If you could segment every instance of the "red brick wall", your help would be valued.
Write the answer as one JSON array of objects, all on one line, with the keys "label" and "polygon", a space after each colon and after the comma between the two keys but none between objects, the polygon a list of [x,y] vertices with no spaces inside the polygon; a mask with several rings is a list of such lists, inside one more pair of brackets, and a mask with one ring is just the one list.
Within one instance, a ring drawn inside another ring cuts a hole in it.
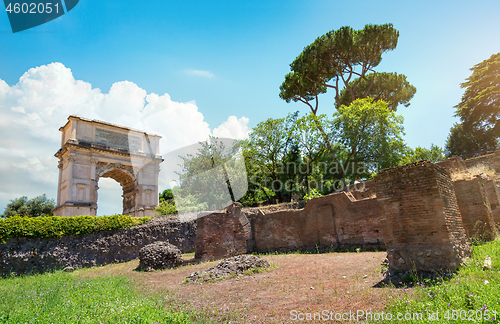
[{"label": "red brick wall", "polygon": [[215,260],[230,257],[235,255],[247,253],[247,241],[251,239],[250,224],[247,218],[241,211],[241,204],[235,202],[232,206],[228,207],[225,212],[214,213],[197,219],[197,228],[195,244],[195,257],[204,260]]},{"label": "red brick wall", "polygon": [[451,180],[449,171],[428,161],[421,161],[394,168],[382,170],[375,178],[375,183],[380,212],[383,218],[384,224],[382,234],[387,250],[390,269],[395,270],[439,271],[456,270],[465,257],[470,256],[470,248],[462,225],[461,218]]},{"label": "red brick wall", "polygon": [[462,223],[468,237],[471,238],[475,237],[485,240],[491,240],[495,238],[495,226],[492,216],[490,204],[484,188],[484,181],[492,181],[490,180],[484,180],[480,177],[475,177],[472,179],[458,180],[453,183],[461,216],[462,216]]},{"label": "red brick wall", "polygon": [[500,151],[495,151],[494,153],[477,157],[465,160],[465,161],[467,168],[469,168],[477,165],[482,164],[486,165],[494,169],[496,172],[500,174]]},{"label": "red brick wall", "polygon": [[498,182],[492,179],[483,181],[486,194],[488,201],[490,205],[492,216],[496,226],[500,226],[500,190],[498,187]]},{"label": "red brick wall", "polygon": [[261,252],[287,250],[326,248],[347,245],[359,247],[376,247],[383,248],[383,242],[381,234],[381,219],[378,214],[378,207],[376,199],[356,200],[351,193],[342,192],[314,198],[307,202],[304,209],[274,212],[266,214],[262,213],[254,215],[252,220],[255,245],[255,251]]},{"label": "red brick wall", "polygon": [[461,157],[457,156],[454,156],[450,158],[437,163],[436,164],[447,169],[452,170],[465,170],[467,167],[465,162]]}]

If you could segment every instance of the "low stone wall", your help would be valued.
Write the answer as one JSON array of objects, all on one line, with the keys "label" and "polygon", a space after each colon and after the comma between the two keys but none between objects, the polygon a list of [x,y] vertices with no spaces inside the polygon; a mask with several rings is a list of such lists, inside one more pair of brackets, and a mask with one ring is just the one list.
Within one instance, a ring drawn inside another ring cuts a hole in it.
[{"label": "low stone wall", "polygon": [[282,211],[267,213],[259,212],[248,215],[252,223],[254,251],[261,252],[292,250],[311,250],[342,246],[371,247],[384,248],[381,231],[381,219],[378,213],[378,207],[376,199],[368,199],[358,200],[349,192],[341,192],[308,200],[303,209]]},{"label": "low stone wall", "polygon": [[156,241],[167,241],[176,246],[184,252],[193,252],[196,233],[196,222],[180,222],[169,217],[155,217],[150,222],[123,230],[113,231],[106,231],[78,236],[66,236],[59,239],[17,237],[9,239],[5,244],[0,244],[0,276],[6,276],[10,273],[19,274],[40,273],[48,270],[59,269],[70,267],[75,269],[128,261],[138,258],[139,249],[146,245]]},{"label": "low stone wall", "polygon": [[470,179],[466,179],[454,181],[453,184],[457,201],[462,219],[463,226],[467,234],[468,238],[476,238],[488,241],[494,239],[496,232],[489,201],[485,191],[484,182],[492,182],[488,178],[484,179],[479,176]]},{"label": "low stone wall", "polygon": [[415,269],[419,271],[455,271],[466,257],[470,256],[471,250],[462,225],[462,221],[449,171],[428,161],[421,161],[402,166],[383,170],[375,177],[377,195],[381,214],[384,218],[384,224],[382,234],[386,245],[390,271],[409,271]]}]

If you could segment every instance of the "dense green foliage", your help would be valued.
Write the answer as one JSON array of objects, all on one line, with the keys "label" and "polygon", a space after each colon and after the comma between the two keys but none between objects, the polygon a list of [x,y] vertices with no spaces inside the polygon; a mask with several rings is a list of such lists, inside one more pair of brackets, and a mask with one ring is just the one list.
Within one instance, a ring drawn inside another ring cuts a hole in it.
[{"label": "dense green foliage", "polygon": [[133,287],[130,279],[122,277],[101,277],[89,279],[79,279],[76,275],[79,271],[72,273],[61,272],[32,276],[4,279],[0,280],[0,323],[124,323],[192,323],[195,314],[172,308],[167,304],[165,299],[153,298],[141,296]]},{"label": "dense green foliage", "polygon": [[500,53],[497,53],[480,63],[475,65],[471,68],[472,74],[461,86],[465,91],[459,104],[455,108],[457,109],[456,114],[467,127],[470,126],[483,130],[485,132],[491,132],[495,138],[500,138]]},{"label": "dense green foliage", "polygon": [[136,218],[124,215],[113,215],[111,216],[103,216],[99,217],[91,216],[86,216],[64,217],[59,216],[37,217],[15,216],[4,219],[0,219],[0,240],[2,241],[14,237],[27,237],[56,238],[69,235],[80,235],[107,230],[118,230],[145,223],[151,219],[148,217]]},{"label": "dense green foliage", "polygon": [[466,124],[460,123],[455,123],[451,128],[445,146],[447,156],[459,156],[465,159],[473,157],[476,155],[482,155],[489,151],[493,152],[499,148],[498,140],[491,131],[486,130]]},{"label": "dense green foliage", "polygon": [[173,198],[173,194],[171,189],[166,189],[166,190],[159,194],[159,198],[160,202],[164,200],[172,200]]},{"label": "dense green foliage", "polygon": [[[309,191],[313,189],[322,194],[327,194],[343,187],[342,178],[347,184],[362,178],[369,179],[382,168],[394,166],[420,159],[440,160],[443,151],[435,145],[428,149],[418,147],[413,151],[403,141],[403,119],[390,109],[385,101],[375,101],[369,98],[355,100],[350,106],[341,106],[330,118],[325,115],[317,116],[311,113],[301,116],[290,114],[285,118],[269,119],[254,127],[249,139],[243,142],[244,153],[249,181],[249,190],[240,202],[250,204],[259,201],[276,199],[282,201],[294,194],[310,196]],[[325,132],[331,144],[332,151],[327,148],[318,124]],[[335,158],[331,154],[333,150]]]},{"label": "dense green foliage", "polygon": [[160,201],[159,205],[155,208],[156,215],[174,215],[178,213],[177,208],[176,210],[175,202],[172,200],[160,200]]},{"label": "dense green foliage", "polygon": [[[403,295],[394,301],[385,311],[394,315],[398,313],[405,314],[422,314],[422,320],[405,320],[405,323],[463,323],[472,321],[487,323],[500,321],[500,281],[497,274],[500,269],[500,241],[496,240],[483,245],[473,246],[473,257],[467,261],[466,265],[461,267],[457,275],[436,284],[432,284],[427,280],[419,280],[415,288],[415,292],[410,296],[405,296],[410,293],[410,289],[402,289]],[[483,269],[484,262],[487,257],[491,258],[492,264],[492,269]],[[438,319],[433,320],[429,317],[438,314]]]},{"label": "dense green foliage", "polygon": [[[396,111],[399,104],[403,104],[406,108],[410,105],[409,101],[412,99],[416,92],[416,88],[409,83],[406,79],[406,76],[395,73],[373,73],[366,75],[366,78],[358,78],[349,83],[350,88],[345,88],[341,91],[339,99],[339,104],[348,106],[352,102],[352,98],[363,98],[367,96],[372,97],[374,101],[383,100],[388,103],[389,110]],[[351,94],[350,89],[352,89],[353,94]]]},{"label": "dense green foliage", "polygon": [[53,215],[52,211],[56,208],[55,203],[53,199],[48,199],[45,194],[34,198],[29,200],[26,196],[21,197],[10,201],[6,207],[4,212],[2,216],[3,218],[18,215],[28,216],[31,217],[47,216]]},{"label": "dense green foliage", "polygon": [[401,162],[404,164],[418,161],[423,160],[427,160],[435,163],[438,162],[443,161],[446,157],[442,148],[438,147],[437,145],[431,144],[430,149],[425,148],[418,146],[414,149],[408,148],[405,156]]},{"label": "dense green foliage", "polygon": [[499,148],[500,130],[500,53],[497,53],[480,63],[475,65],[471,68],[472,74],[461,86],[465,91],[460,102],[456,107],[456,116],[460,117],[461,122],[453,125],[450,131],[446,144],[447,156],[457,155],[463,158],[469,158],[479,154],[485,154],[486,151],[493,151]]},{"label": "dense green foliage", "polygon": [[[371,89],[369,85],[363,93],[357,93],[356,88],[361,80],[370,81],[371,85],[374,80],[369,80],[366,75],[381,62],[383,53],[395,49],[398,41],[399,33],[390,23],[382,25],[367,25],[361,30],[355,30],[350,27],[343,27],[337,30],[328,32],[318,38],[311,44],[304,48],[302,52],[290,65],[292,72],[285,76],[285,80],[280,88],[280,97],[288,102],[292,100],[307,103],[312,100],[317,100],[318,95],[327,91],[327,87],[335,89],[335,100],[338,106],[342,105],[340,98],[341,87],[347,88],[351,97],[347,105],[359,98],[364,98],[368,96]],[[354,83],[349,84],[355,75],[359,77]]]},{"label": "dense green foliage", "polygon": [[[388,104],[383,101],[374,102],[370,97],[363,99],[357,99],[351,105],[339,107],[333,116],[333,126],[334,138],[345,148],[341,154],[337,154],[342,162],[342,167],[339,171],[339,176],[343,177],[348,175],[352,178],[368,177],[370,173],[376,172],[382,169],[398,165],[404,154],[403,127],[403,117],[397,115],[388,108]],[[348,167],[353,164],[357,164],[353,167]]]}]

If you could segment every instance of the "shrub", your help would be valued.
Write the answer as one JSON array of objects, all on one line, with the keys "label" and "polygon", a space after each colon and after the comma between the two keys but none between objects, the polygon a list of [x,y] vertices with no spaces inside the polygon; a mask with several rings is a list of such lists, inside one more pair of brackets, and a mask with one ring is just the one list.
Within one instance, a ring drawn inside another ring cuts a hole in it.
[{"label": "shrub", "polygon": [[52,211],[54,210],[55,206],[54,199],[48,199],[45,194],[32,199],[28,200],[26,196],[21,197],[10,201],[6,207],[2,217],[11,217],[16,215],[20,215],[34,217],[44,216],[49,215],[53,215]]},{"label": "shrub", "polygon": [[161,215],[174,215],[178,213],[175,204],[175,202],[167,200],[164,200],[160,202],[160,203],[155,209],[156,215],[160,216]]},{"label": "shrub", "polygon": [[84,216],[66,217],[60,216],[34,217],[20,216],[19,215],[0,220],[0,241],[15,237],[26,237],[57,238],[69,235],[80,235],[107,230],[118,230],[145,223],[151,219],[150,217],[135,218],[130,216],[122,215],[103,216],[99,217],[86,215]]}]

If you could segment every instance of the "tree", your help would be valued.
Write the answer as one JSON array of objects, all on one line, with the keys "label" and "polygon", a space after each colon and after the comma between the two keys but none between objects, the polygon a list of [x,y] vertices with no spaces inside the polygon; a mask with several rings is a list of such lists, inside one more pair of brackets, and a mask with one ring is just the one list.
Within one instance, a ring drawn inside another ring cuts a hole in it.
[{"label": "tree", "polygon": [[497,140],[491,131],[487,130],[464,123],[455,123],[451,128],[445,145],[446,155],[449,156],[459,156],[465,159],[473,157],[477,154],[481,154],[490,151],[495,151],[499,146]]},{"label": "tree", "polygon": [[310,113],[297,120],[296,125],[297,130],[295,133],[299,147],[302,152],[303,158],[303,163],[298,164],[304,166],[303,170],[298,170],[305,175],[304,176],[307,194],[309,195],[310,191],[309,178],[316,170],[314,170],[314,166],[322,157],[327,151],[324,140],[315,124],[320,124],[323,129],[327,128],[328,121],[325,115],[316,116],[312,113]]},{"label": "tree", "polygon": [[48,199],[45,194],[34,198],[29,200],[26,196],[21,197],[10,201],[6,207],[4,212],[2,216],[3,218],[10,217],[15,215],[19,215],[32,217],[47,216],[53,215],[52,211],[56,208],[54,199]]},{"label": "tree", "polygon": [[293,113],[284,118],[280,118],[276,119],[270,118],[263,122],[258,123],[252,130],[249,136],[249,139],[244,142],[245,153],[247,168],[251,167],[251,172],[248,173],[250,179],[249,183],[256,187],[260,188],[264,195],[269,198],[265,188],[270,188],[281,202],[282,198],[283,188],[282,184],[287,180],[282,178],[287,177],[286,166],[284,168],[284,161],[289,150],[293,148],[294,136],[293,134],[295,130],[294,126],[297,118],[297,113]]},{"label": "tree", "polygon": [[340,164],[337,171],[340,177],[349,176],[354,178],[363,177],[369,177],[371,173],[381,169],[397,165],[404,153],[405,145],[402,138],[403,132],[403,117],[397,115],[388,108],[388,103],[381,101],[374,102],[372,98],[356,99],[350,106],[341,105],[333,116],[334,138],[345,148],[339,156]]},{"label": "tree", "polygon": [[436,163],[441,161],[445,159],[444,151],[439,146],[432,144],[431,145],[430,149],[425,148],[418,146],[414,149],[409,148],[406,153],[406,154],[401,163],[401,164],[405,164],[417,161],[426,160]]},{"label": "tree", "polygon": [[247,180],[244,160],[240,150],[241,142],[231,139],[221,139],[214,137],[210,137],[209,141],[201,142],[185,150],[186,154],[178,156],[182,162],[182,169],[175,173],[179,176],[178,185],[171,190],[175,201],[175,206],[180,214],[188,213],[198,211],[217,210],[226,207],[230,201],[235,201],[241,198],[245,193],[247,189]]},{"label": "tree", "polygon": [[[461,88],[466,88],[461,101],[456,107],[456,116],[459,116],[464,126],[461,131],[465,131],[470,130],[475,133],[479,132],[488,138],[495,137],[497,140],[500,136],[500,53],[497,53],[480,63],[475,65],[471,68],[472,74],[465,82],[461,84]],[[491,135],[487,134],[491,132]]]},{"label": "tree", "polygon": [[166,189],[161,193],[159,194],[159,198],[160,202],[163,201],[168,201],[173,199],[172,189]]},{"label": "tree", "polygon": [[[335,107],[348,106],[357,99],[362,99],[370,96],[388,100],[391,109],[395,111],[398,104],[403,102],[406,106],[415,93],[415,88],[408,83],[405,76],[395,74],[377,73],[373,70],[381,61],[383,53],[395,49],[400,33],[390,24],[383,25],[367,25],[361,30],[355,30],[350,27],[343,27],[335,31],[331,31],[317,38],[313,43],[306,47],[298,57],[290,64],[291,72],[285,76],[285,80],[280,87],[280,97],[287,102],[294,101],[299,101],[307,105],[313,114],[317,115],[319,105],[318,96],[327,92],[328,88],[335,89]],[[314,120],[331,154],[335,158],[334,149],[327,134],[321,124]]]},{"label": "tree", "polygon": [[[363,98],[369,87],[371,87],[367,94],[376,101],[383,100],[387,102],[389,107],[392,111],[396,111],[399,104],[403,104],[406,108],[410,105],[409,101],[412,99],[416,92],[416,88],[407,81],[405,75],[394,73],[373,73],[366,75],[366,79],[357,79],[348,83],[353,89],[354,98]],[[340,104],[349,105],[352,100],[352,95],[347,87],[341,91],[339,100]],[[358,83],[356,87],[353,86],[357,81]]]}]

